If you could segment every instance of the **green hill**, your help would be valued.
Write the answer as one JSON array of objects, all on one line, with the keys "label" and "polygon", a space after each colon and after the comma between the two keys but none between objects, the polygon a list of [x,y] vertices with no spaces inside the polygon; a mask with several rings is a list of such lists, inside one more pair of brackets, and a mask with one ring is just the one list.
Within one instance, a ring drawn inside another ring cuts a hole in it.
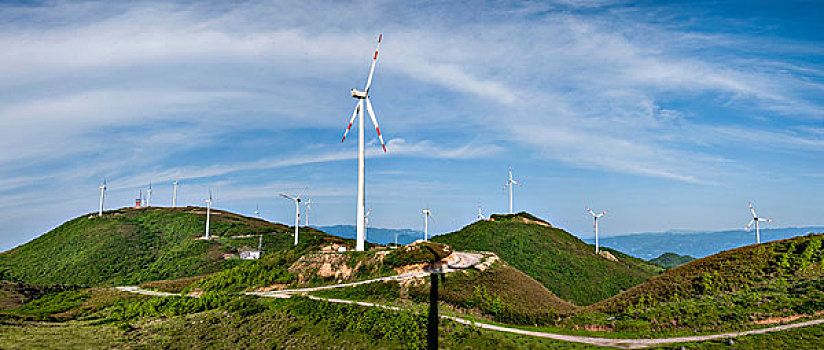
[{"label": "green hill", "polygon": [[467,251],[493,251],[513,267],[535,279],[560,298],[581,305],[588,305],[612,296],[635,285],[642,283],[663,269],[644,261],[610,249],[606,249],[617,261],[595,254],[593,246],[587,244],[565,231],[553,227],[548,223],[527,213],[521,213],[512,215],[492,215],[490,220],[479,221],[467,226],[456,232],[434,237],[431,240],[448,244],[456,250]]},{"label": "green hill", "polygon": [[[32,241],[6,252],[0,253],[0,270],[7,277],[35,284],[63,284],[91,286],[133,284],[154,280],[175,279],[212,273],[242,264],[235,254],[244,247],[257,247],[259,233],[264,235],[264,251],[270,252],[291,249],[293,244],[293,230],[286,226],[219,210],[212,210],[211,234],[220,237],[209,240],[198,240],[205,228],[205,209],[196,207],[164,208],[153,207],[141,209],[124,208],[105,212],[103,217],[83,216],[69,221]],[[318,244],[325,239],[343,240],[310,228],[301,228],[301,246]],[[234,254],[235,258],[227,258],[226,254]]]},{"label": "green hill", "polygon": [[652,263],[665,268],[673,268],[687,263],[691,261],[695,260],[695,258],[691,256],[687,255],[681,255],[674,253],[669,252],[661,254],[659,257],[648,260]]},{"label": "green hill", "polygon": [[669,270],[662,274],[594,306],[605,311],[617,311],[625,309],[629,305],[637,305],[641,300],[645,305],[722,294],[729,295],[741,292],[755,292],[773,290],[785,295],[804,294],[808,292],[819,296],[809,302],[824,308],[824,270],[824,235],[818,234],[747,246],[718,253]]}]

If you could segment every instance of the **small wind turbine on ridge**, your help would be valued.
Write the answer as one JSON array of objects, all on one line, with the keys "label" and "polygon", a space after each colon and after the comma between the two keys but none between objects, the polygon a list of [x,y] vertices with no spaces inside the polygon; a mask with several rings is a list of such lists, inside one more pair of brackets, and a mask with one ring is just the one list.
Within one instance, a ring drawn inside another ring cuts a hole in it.
[{"label": "small wind turbine on ridge", "polygon": [[587,206],[586,210],[593,216],[594,222],[595,244],[595,249],[596,253],[600,252],[599,246],[598,225],[598,219],[603,216],[607,213],[607,211],[603,211],[597,214]]},{"label": "small wind turbine on ridge", "polygon": [[521,186],[513,177],[512,169],[511,164],[508,168],[508,171],[509,177],[506,184],[503,189],[505,189],[509,188],[509,214],[514,214],[513,207],[513,186],[511,185],[516,185]]},{"label": "small wind turbine on ridge", "polygon": [[255,217],[261,217],[259,216],[260,212],[259,209],[258,204],[256,204],[256,208],[254,212]]},{"label": "small wind turbine on ridge", "polygon": [[103,208],[104,204],[105,194],[107,187],[107,183],[105,177],[102,184],[99,188],[100,190],[100,195],[99,208],[98,217],[101,217],[103,214]]},{"label": "small wind turbine on ridge", "polygon": [[209,192],[209,196],[207,200],[205,201],[207,205],[206,217],[205,238],[207,240],[211,239],[210,234],[210,213],[211,207],[213,203],[212,192],[210,188]]},{"label": "small wind turbine on ridge", "polygon": [[767,222],[773,222],[773,220],[765,218],[759,217],[757,215],[752,203],[749,203],[749,208],[753,217],[752,219],[746,227],[746,231],[750,231],[749,230],[754,223],[755,227],[757,243],[760,244],[760,233],[758,221]]},{"label": "small wind turbine on ridge", "polygon": [[175,180],[173,183],[173,196],[172,207],[176,207],[177,205],[177,201],[178,187],[180,183],[179,180]]},{"label": "small wind turbine on ridge", "polygon": [[479,201],[477,205],[477,206],[478,211],[477,220],[485,220],[485,218],[482,213],[481,202]]},{"label": "small wind turbine on ridge", "polygon": [[380,131],[378,123],[369,98],[369,94],[382,37],[382,35],[379,35],[378,43],[374,53],[373,59],[367,81],[364,90],[351,89],[351,96],[358,100],[347,128],[341,141],[344,142],[346,137],[356,118],[358,118],[358,190],[356,208],[356,220],[357,234],[356,251],[363,251],[365,248],[366,232],[365,219],[365,170],[364,117],[364,105],[376,129],[377,134],[385,153],[386,147]]},{"label": "small wind turbine on ridge", "polygon": [[311,198],[308,198],[305,202],[304,204],[306,212],[305,219],[305,226],[308,227],[309,227],[309,213],[311,209]]},{"label": "small wind turbine on ridge", "polygon": [[150,206],[152,191],[152,185],[150,180],[147,191],[146,207],[150,207],[151,205]]},{"label": "small wind turbine on ridge", "polygon": [[427,205],[426,209],[423,209],[422,212],[424,215],[424,240],[428,242],[428,223],[429,219],[435,220],[431,217],[431,212],[427,203]]},{"label": "small wind turbine on ridge", "polygon": [[[299,198],[303,195],[303,191],[297,196],[291,196],[283,193],[279,193],[281,197],[294,201],[296,210],[295,213],[295,226],[294,241],[294,245],[297,246],[299,241],[299,235],[300,213],[300,208],[301,198]],[[304,191],[305,193],[305,188]]]}]

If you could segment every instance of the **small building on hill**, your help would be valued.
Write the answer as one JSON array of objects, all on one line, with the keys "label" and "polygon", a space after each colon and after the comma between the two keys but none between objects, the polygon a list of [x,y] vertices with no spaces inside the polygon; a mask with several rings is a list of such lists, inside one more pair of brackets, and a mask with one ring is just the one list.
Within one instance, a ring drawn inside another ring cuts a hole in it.
[{"label": "small building on hill", "polygon": [[245,250],[240,252],[240,258],[244,260],[253,260],[260,259],[261,255],[262,255],[262,251],[258,250]]}]

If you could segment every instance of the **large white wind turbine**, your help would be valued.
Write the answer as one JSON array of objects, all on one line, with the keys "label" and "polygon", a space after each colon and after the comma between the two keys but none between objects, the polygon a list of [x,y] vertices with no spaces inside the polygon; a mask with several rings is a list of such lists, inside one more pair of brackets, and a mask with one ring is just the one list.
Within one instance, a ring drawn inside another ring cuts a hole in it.
[{"label": "large white wind turbine", "polygon": [[293,197],[283,193],[279,193],[281,197],[294,201],[296,210],[295,223],[294,245],[296,246],[298,243],[299,232],[300,216],[300,206],[302,193],[297,196]]},{"label": "large white wind turbine", "polygon": [[99,210],[98,215],[99,217],[103,215],[103,208],[104,204],[105,194],[107,187],[107,183],[105,177],[102,184],[99,188],[100,190]]},{"label": "large white wind turbine", "polygon": [[381,34],[378,40],[378,44],[375,51],[369,74],[364,91],[360,91],[356,89],[351,89],[351,96],[358,100],[347,128],[341,142],[343,142],[356,118],[358,118],[358,191],[356,209],[357,240],[356,247],[356,251],[363,251],[365,247],[366,232],[365,221],[365,161],[364,138],[364,105],[376,129],[378,137],[385,152],[386,152],[386,147],[379,128],[369,97],[369,93],[372,81],[382,36]]},{"label": "large white wind turbine", "polygon": [[422,210],[422,212],[424,215],[424,240],[428,242],[428,220],[432,218],[431,216],[431,212],[427,204],[427,208]]},{"label": "large white wind turbine", "polygon": [[306,212],[305,217],[305,226],[308,227],[309,227],[309,213],[311,209],[311,198],[310,198],[306,200],[304,204]]},{"label": "large white wind turbine", "polygon": [[749,203],[749,207],[752,215],[753,217],[752,219],[746,227],[746,229],[748,232],[754,223],[755,227],[757,243],[761,244],[760,243],[760,231],[758,222],[760,221],[765,222],[773,222],[773,220],[765,218],[759,217],[757,215],[752,203]]},{"label": "large white wind turbine", "polygon": [[211,205],[213,204],[212,193],[210,189],[209,192],[209,197],[206,201],[207,206],[206,217],[206,221],[205,236],[208,241],[210,238],[210,213]]},{"label": "large white wind turbine", "polygon": [[176,207],[177,205],[177,196],[178,190],[179,180],[175,180],[173,183],[173,196],[172,207]]},{"label": "large white wind turbine", "polygon": [[150,207],[151,205],[150,206],[152,191],[152,185],[150,181],[148,187],[147,192],[146,207]]},{"label": "large white wind turbine", "polygon": [[586,209],[593,217],[594,218],[594,222],[595,244],[595,249],[596,253],[599,253],[599,246],[598,225],[598,219],[603,216],[607,213],[607,211],[603,211],[599,213],[596,213],[587,206]]},{"label": "large white wind turbine", "polygon": [[512,169],[511,164],[508,168],[508,171],[509,177],[505,186],[504,185],[504,189],[509,188],[509,214],[513,214],[513,186],[511,185],[516,185],[521,186],[513,177]]}]

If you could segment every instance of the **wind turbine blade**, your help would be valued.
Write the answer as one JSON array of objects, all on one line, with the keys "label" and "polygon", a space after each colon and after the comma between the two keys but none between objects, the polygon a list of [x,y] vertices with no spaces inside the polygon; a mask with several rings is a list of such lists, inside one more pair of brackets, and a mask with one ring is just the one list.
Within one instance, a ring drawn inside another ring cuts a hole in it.
[{"label": "wind turbine blade", "polygon": [[386,152],[386,147],[380,131],[378,123],[375,115],[369,98],[368,97],[364,100],[366,100],[366,108],[369,115],[376,129],[377,134],[383,148],[384,152]]},{"label": "wind turbine blade", "polygon": [[596,216],[596,213],[587,206],[584,208],[586,208],[586,212],[587,210],[591,215]]},{"label": "wind turbine blade", "polygon": [[354,121],[357,116],[359,109],[360,104],[356,104],[353,114],[351,118],[341,141],[342,142],[344,142],[346,137],[352,126]]},{"label": "wind turbine blade", "polygon": [[758,216],[757,215],[751,202],[749,204],[749,208],[752,214],[752,215],[754,218]]},{"label": "wind turbine blade", "polygon": [[758,220],[759,221],[769,222],[773,222],[773,220],[765,218],[763,218],[759,217]]},{"label": "wind turbine blade", "polygon": [[308,188],[308,186],[305,186],[304,188],[296,198],[298,199],[302,197],[300,196],[303,196]]},{"label": "wind turbine blade", "polygon": [[295,200],[296,199],[292,197],[283,193],[280,193],[280,196],[291,200]]},{"label": "wind turbine blade", "polygon": [[749,231],[751,227],[755,222],[755,219],[752,219],[746,227],[746,230]]},{"label": "wind turbine blade", "polygon": [[366,85],[365,89],[364,91],[368,93],[369,89],[370,89],[374,72],[377,59],[380,45],[382,38],[382,34],[380,34],[379,37],[377,46],[374,54],[373,61],[371,65],[370,71]]}]

